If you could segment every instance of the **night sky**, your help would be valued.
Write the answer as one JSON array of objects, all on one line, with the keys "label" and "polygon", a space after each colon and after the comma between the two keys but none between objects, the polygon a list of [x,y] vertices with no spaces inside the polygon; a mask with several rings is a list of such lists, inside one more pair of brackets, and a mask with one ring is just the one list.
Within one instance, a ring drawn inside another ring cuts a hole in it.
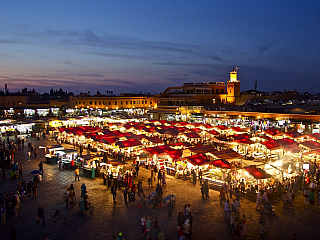
[{"label": "night sky", "polygon": [[254,80],[258,79],[258,91],[288,90],[307,91],[313,93],[319,92],[320,60],[320,1],[211,1],[165,0],[139,1],[128,0],[112,1],[103,0],[79,1],[46,1],[42,0],[22,1],[1,0],[0,8],[0,91],[6,82],[11,93],[26,87],[42,92],[49,92],[51,88],[77,93],[90,91],[94,95],[98,89],[103,94],[107,90],[115,93],[128,92],[136,93],[141,92],[159,93],[169,86],[180,86],[185,82],[216,81],[227,81],[233,66],[238,66],[238,78],[241,82],[241,91],[254,89]]}]

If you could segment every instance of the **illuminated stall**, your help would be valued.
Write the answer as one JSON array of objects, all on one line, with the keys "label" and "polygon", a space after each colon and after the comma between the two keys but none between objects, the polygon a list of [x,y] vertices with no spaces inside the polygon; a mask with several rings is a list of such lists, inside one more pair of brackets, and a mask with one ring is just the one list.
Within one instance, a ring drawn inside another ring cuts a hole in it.
[{"label": "illuminated stall", "polygon": [[39,148],[44,148],[45,152],[45,154],[46,162],[51,164],[52,163],[58,163],[59,158],[59,154],[56,152],[64,149],[64,147],[60,145],[51,145],[47,146],[39,146]]}]

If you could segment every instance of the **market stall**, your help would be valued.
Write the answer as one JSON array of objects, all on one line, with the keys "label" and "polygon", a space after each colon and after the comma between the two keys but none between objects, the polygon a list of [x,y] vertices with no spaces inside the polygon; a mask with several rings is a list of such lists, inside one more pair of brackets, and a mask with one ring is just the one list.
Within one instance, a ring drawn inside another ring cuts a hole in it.
[{"label": "market stall", "polygon": [[59,158],[59,154],[57,154],[57,151],[65,149],[64,148],[64,147],[60,145],[51,145],[47,146],[39,146],[39,149],[42,148],[45,150],[45,154],[46,162],[51,164],[52,163],[58,163]]}]

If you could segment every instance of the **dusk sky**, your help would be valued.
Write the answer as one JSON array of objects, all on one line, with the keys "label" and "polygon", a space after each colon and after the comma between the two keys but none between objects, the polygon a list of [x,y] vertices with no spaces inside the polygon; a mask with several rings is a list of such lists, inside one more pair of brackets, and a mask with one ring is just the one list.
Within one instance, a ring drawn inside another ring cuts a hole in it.
[{"label": "dusk sky", "polygon": [[312,93],[320,92],[320,1],[222,1],[154,0],[150,1],[130,0],[109,1],[105,0],[49,1],[19,1],[1,0],[0,5],[0,91],[6,82],[11,93],[26,87],[42,92],[49,92],[51,88],[77,93],[90,91],[93,95],[98,89],[102,94],[109,90],[115,93],[128,92],[159,93],[171,86],[180,86],[185,82],[216,81],[227,81],[233,66],[239,66],[238,78],[241,82],[241,91],[254,89],[254,80],[258,79],[258,90],[263,91],[286,90],[308,91]]}]

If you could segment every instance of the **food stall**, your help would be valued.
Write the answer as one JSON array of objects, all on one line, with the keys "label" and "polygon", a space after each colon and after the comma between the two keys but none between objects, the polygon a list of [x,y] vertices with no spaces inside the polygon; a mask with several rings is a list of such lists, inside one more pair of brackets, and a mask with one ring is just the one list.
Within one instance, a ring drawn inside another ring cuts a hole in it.
[{"label": "food stall", "polygon": [[81,157],[82,161],[83,159],[83,164],[82,168],[83,172],[84,175],[93,178],[99,177],[101,175],[99,175],[101,168],[105,163],[100,163],[100,159],[98,156],[94,155],[86,155]]},{"label": "food stall", "polygon": [[210,166],[203,173],[203,181],[207,180],[209,184],[210,187],[213,188],[221,187],[223,185],[224,181],[224,176],[229,172],[232,167],[230,163],[227,160],[223,159],[217,159],[209,162]]},{"label": "food stall", "polygon": [[125,164],[125,163],[120,162],[116,161],[108,161],[104,163],[101,163],[101,168],[100,173],[104,174],[108,174],[108,175],[112,174],[114,178],[116,178],[119,172],[122,175],[124,171],[123,168]]},{"label": "food stall", "polygon": [[61,166],[59,161],[59,165],[60,168],[69,169],[74,169],[77,167],[81,167],[81,164],[82,162],[78,155],[78,151],[75,149],[65,149],[56,151],[57,156],[60,162],[61,160]]},{"label": "food stall", "polygon": [[188,180],[191,176],[191,170],[193,169],[197,171],[201,170],[203,171],[209,167],[209,163],[205,154],[200,153],[200,154],[193,155],[188,157],[181,158],[177,161],[175,163],[175,177],[178,178],[182,177],[186,180]]},{"label": "food stall", "polygon": [[45,150],[45,154],[46,162],[51,164],[52,163],[58,163],[59,158],[59,154],[57,154],[57,151],[65,149],[64,148],[64,147],[60,145],[51,145],[47,146],[39,146],[39,149],[42,148]]}]

